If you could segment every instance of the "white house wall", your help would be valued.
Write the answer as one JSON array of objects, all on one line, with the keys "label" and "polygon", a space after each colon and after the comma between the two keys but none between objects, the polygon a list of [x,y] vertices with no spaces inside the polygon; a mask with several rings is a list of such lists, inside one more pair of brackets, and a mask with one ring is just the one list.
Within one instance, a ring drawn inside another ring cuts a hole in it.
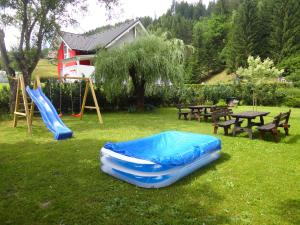
[{"label": "white house wall", "polygon": [[[137,26],[133,28],[130,30],[119,39],[110,46],[109,49],[111,49],[121,47],[123,46],[127,43],[129,43],[135,40],[135,38],[137,38],[145,35],[146,34],[138,24]],[[135,30],[136,28],[136,32]]]}]

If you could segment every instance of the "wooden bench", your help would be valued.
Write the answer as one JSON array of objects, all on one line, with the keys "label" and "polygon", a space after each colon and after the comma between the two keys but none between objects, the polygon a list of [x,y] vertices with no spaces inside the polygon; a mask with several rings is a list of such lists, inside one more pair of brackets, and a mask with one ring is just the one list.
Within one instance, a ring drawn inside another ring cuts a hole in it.
[{"label": "wooden bench", "polygon": [[[215,106],[211,107],[209,112],[206,110],[205,110],[199,115],[203,116],[205,121],[208,121],[209,117],[212,117],[212,113],[215,111],[224,110],[228,110],[228,106]],[[232,109],[231,112],[232,114]]]},{"label": "wooden bench", "polygon": [[188,116],[190,113],[190,109],[189,109],[183,105],[179,104],[178,106],[177,104],[178,114],[178,119],[180,120],[182,115],[183,117],[184,115],[184,119],[187,120],[188,120]]},{"label": "wooden bench", "polygon": [[265,133],[270,132],[272,135],[275,141],[278,142],[279,140],[279,132],[278,128],[282,127],[285,131],[285,133],[286,137],[289,133],[289,130],[290,126],[288,122],[289,122],[290,114],[291,114],[291,110],[287,111],[289,112],[281,113],[275,117],[274,118],[273,122],[257,127],[257,128],[260,133],[260,135],[261,139],[265,139],[264,138]]},{"label": "wooden bench", "polygon": [[[228,131],[231,127],[231,125],[234,125],[236,120],[235,119],[231,119],[232,110],[224,108],[216,110],[215,110],[211,113],[214,129],[214,134],[217,134],[217,131],[219,127],[222,127],[224,130],[224,134],[227,135],[228,135]],[[243,121],[243,119],[239,119],[239,120],[240,125]],[[223,121],[222,119],[223,117]]]}]

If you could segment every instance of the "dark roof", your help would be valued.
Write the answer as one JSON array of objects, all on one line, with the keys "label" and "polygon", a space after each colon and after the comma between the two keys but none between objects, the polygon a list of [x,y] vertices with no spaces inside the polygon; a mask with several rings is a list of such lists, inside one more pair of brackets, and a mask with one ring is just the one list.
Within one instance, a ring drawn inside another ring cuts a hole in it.
[{"label": "dark roof", "polygon": [[98,33],[90,35],[84,34],[75,34],[67,32],[61,32],[61,36],[65,43],[72,49],[80,50],[85,51],[92,51],[98,48],[105,47],[115,39],[123,33],[132,26],[140,20],[131,20],[127,22],[126,22],[114,27]]}]

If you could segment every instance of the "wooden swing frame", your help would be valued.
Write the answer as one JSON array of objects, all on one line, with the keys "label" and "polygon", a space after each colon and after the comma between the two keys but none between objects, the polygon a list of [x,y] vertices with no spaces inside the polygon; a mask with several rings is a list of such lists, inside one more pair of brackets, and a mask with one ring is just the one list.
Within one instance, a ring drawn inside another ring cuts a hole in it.
[{"label": "wooden swing frame", "polygon": [[[27,92],[26,92],[24,80],[23,75],[19,74],[16,78],[11,78],[17,81],[17,86],[15,106],[13,123],[13,127],[17,127],[17,125],[18,117],[21,116],[26,117],[26,121],[28,129],[28,133],[31,134],[32,132],[32,124],[35,105],[33,101],[30,104],[30,110],[29,108],[29,104],[27,98]],[[85,88],[80,114],[80,120],[84,119],[83,118],[85,108],[86,109],[95,109],[97,113],[99,123],[103,125],[103,120],[101,114],[100,109],[97,98],[95,93],[94,86],[93,82],[91,78],[75,77],[65,77],[65,79],[80,80],[84,80],[86,83]],[[86,106],[86,102],[89,90],[90,88],[92,95],[94,103],[94,106]],[[39,79],[38,75],[34,81],[34,89],[41,86],[40,77]],[[20,98],[22,95],[24,107],[25,112],[23,112],[19,111]],[[60,79],[61,82],[63,82],[63,79]],[[21,91],[21,96],[20,94]]]}]

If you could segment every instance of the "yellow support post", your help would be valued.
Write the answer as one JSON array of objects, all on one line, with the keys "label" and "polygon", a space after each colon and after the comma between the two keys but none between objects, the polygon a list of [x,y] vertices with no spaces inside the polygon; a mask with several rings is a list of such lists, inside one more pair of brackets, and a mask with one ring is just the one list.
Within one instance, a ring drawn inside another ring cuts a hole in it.
[{"label": "yellow support post", "polygon": [[[28,128],[28,133],[32,134],[32,128],[31,123],[32,125],[29,109],[28,104],[27,95],[25,87],[24,79],[23,75],[18,75],[17,80],[17,89],[15,105],[14,118],[13,122],[13,126],[16,127],[17,125],[18,116],[22,116],[26,117],[26,121]],[[19,93],[21,89],[24,107],[25,112],[19,112],[18,110],[18,106],[20,101],[19,98],[20,98]]]},{"label": "yellow support post", "polygon": [[[86,79],[86,85],[83,100],[80,115],[80,119],[82,120],[85,108],[90,109],[96,109],[98,118],[100,124],[103,124],[103,122],[101,114],[100,109],[95,92],[93,83],[92,79],[88,78],[90,79]],[[91,92],[93,97],[94,105],[96,106],[86,106],[86,101],[88,93],[89,87],[91,90]]]}]

